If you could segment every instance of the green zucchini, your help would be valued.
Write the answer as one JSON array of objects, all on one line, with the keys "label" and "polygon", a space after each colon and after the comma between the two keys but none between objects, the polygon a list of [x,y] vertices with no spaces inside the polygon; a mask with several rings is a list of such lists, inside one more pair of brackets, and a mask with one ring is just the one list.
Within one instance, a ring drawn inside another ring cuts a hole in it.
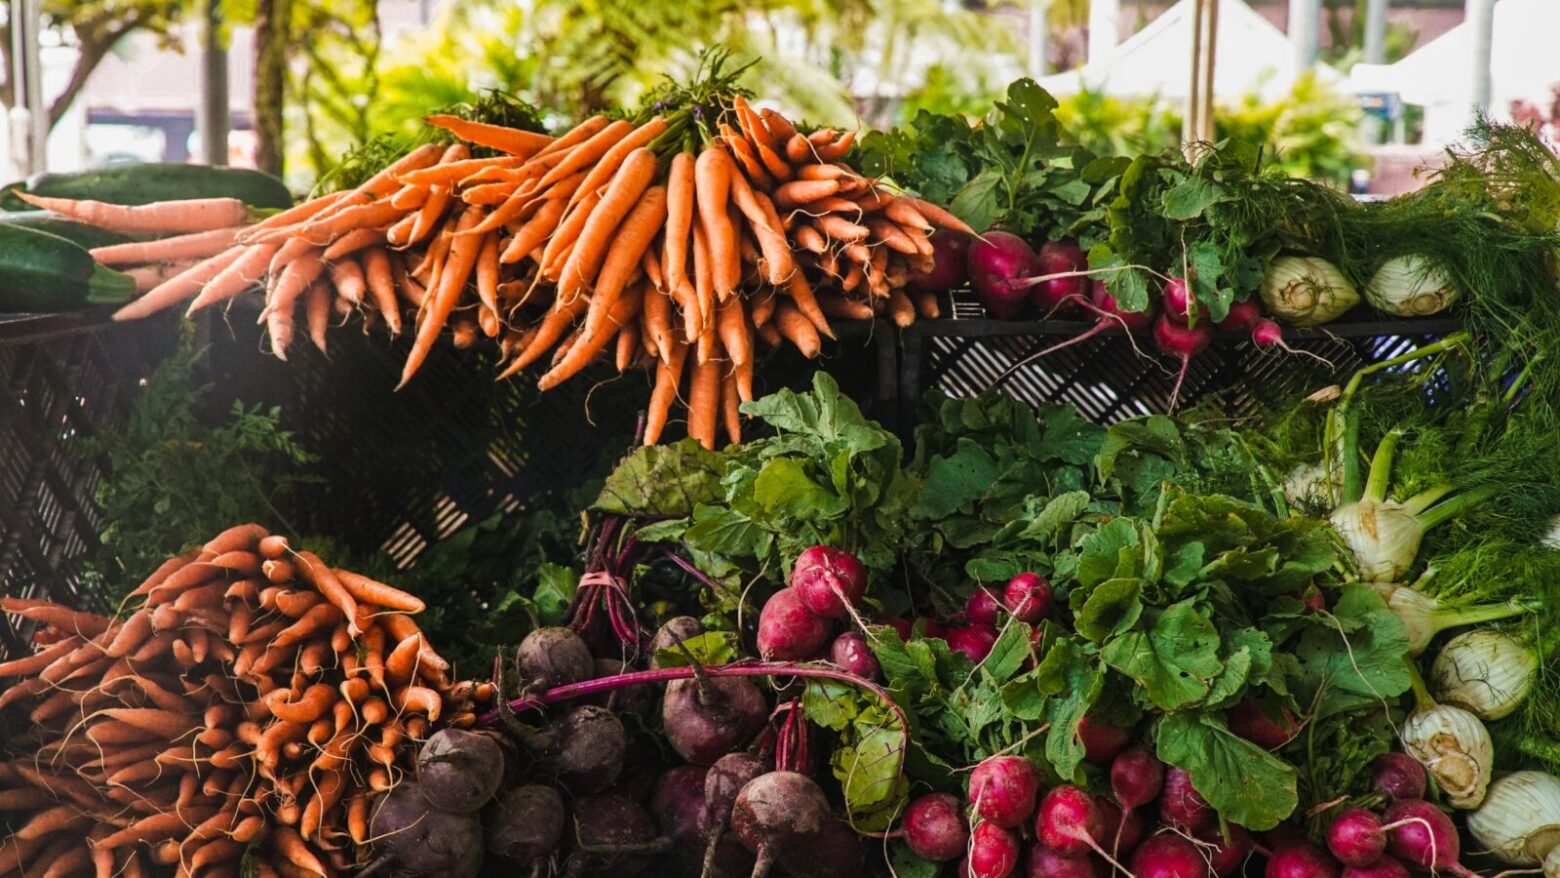
[{"label": "green zucchini", "polygon": [[118,204],[137,205],[170,200],[215,197],[234,197],[255,208],[284,208],[292,205],[292,196],[280,179],[254,170],[175,163],[137,163],[113,165],[104,168],[72,173],[43,173],[6,187],[0,202],[0,209],[24,210],[29,207],[12,193],[18,188],[36,195],[77,199],[89,199]]},{"label": "green zucchini", "polygon": [[50,211],[29,210],[0,212],[0,224],[10,224],[29,228],[62,237],[88,250],[95,248],[130,242],[138,237],[83,224]]},{"label": "green zucchini", "polygon": [[0,312],[45,312],[68,311],[96,304],[119,304],[133,299],[135,283],[129,275],[101,266],[80,246],[62,237],[14,224],[0,224]]}]

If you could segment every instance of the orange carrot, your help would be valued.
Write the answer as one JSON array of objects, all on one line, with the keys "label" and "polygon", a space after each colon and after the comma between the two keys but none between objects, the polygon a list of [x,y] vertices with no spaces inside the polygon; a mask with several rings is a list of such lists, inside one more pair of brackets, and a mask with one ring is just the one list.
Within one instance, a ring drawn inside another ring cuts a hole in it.
[{"label": "orange carrot", "polygon": [[615,143],[594,163],[569,200],[570,205],[576,202],[586,193],[595,190],[608,183],[629,155],[638,148],[647,146],[658,136],[666,130],[666,120],[657,114]]},{"label": "orange carrot", "polygon": [[385,234],[377,229],[366,228],[356,230],[338,239],[325,249],[322,257],[330,263],[348,255],[385,242]]},{"label": "orange carrot", "polygon": [[888,309],[890,317],[898,327],[904,328],[914,323],[916,315],[915,306],[902,290],[894,289],[889,293]]},{"label": "orange carrot", "polygon": [[[432,166],[403,174],[398,177],[400,183],[419,186],[450,185],[463,180],[478,172],[489,168],[504,169],[514,169],[524,165],[526,158],[517,156],[501,156],[485,158],[465,158],[454,160],[445,159]],[[450,155],[447,149],[445,156]]]},{"label": "orange carrot", "polygon": [[278,632],[270,645],[271,650],[279,650],[302,640],[334,625],[343,618],[343,612],[330,602],[314,606],[296,622]]},{"label": "orange carrot", "polygon": [[594,210],[599,204],[602,196],[590,193],[579,203],[566,211],[556,229],[548,238],[539,264],[542,276],[549,280],[557,282],[569,254]]},{"label": "orange carrot", "polygon": [[215,255],[232,246],[241,226],[216,229],[143,242],[132,242],[95,248],[89,251],[95,260],[107,267],[203,258]]},{"label": "orange carrot", "polygon": [[412,685],[399,688],[392,693],[391,703],[399,710],[421,714],[431,722],[436,722],[439,717],[443,701],[437,692],[426,687]]},{"label": "orange carrot", "polygon": [[355,637],[362,633],[362,621],[360,617],[358,603],[349,590],[345,588],[331,568],[312,553],[307,551],[296,552],[298,570],[303,579],[320,592],[330,604],[339,609],[342,615],[347,621],[349,633]]},{"label": "orange carrot", "polygon": [[286,826],[274,826],[270,836],[272,845],[285,862],[297,867],[306,873],[324,878],[332,874],[310,849],[296,831]]},{"label": "orange carrot", "polygon": [[429,196],[431,187],[408,184],[403,184],[400,189],[393,193],[388,200],[392,206],[404,211],[414,210],[422,205]]},{"label": "orange carrot", "polygon": [[382,199],[390,195],[402,185],[401,176],[433,165],[443,156],[446,148],[434,143],[428,143],[411,150],[404,156],[382,169],[356,188],[337,199],[330,209],[318,213],[304,225],[312,223],[353,207],[366,204],[377,198]]},{"label": "orange carrot", "polygon": [[274,690],[266,700],[267,707],[276,718],[283,721],[304,724],[311,723],[327,713],[336,700],[337,690],[328,684],[318,683],[311,686],[300,695],[293,699],[289,690],[283,689]]},{"label": "orange carrot", "polygon": [[908,196],[899,196],[897,200],[901,200],[913,207],[928,221],[936,227],[958,231],[973,235],[974,231],[970,226],[948,211],[925,200]]},{"label": "orange carrot", "polygon": [[507,264],[517,262],[548,237],[557,227],[568,204],[564,199],[550,199],[543,202],[539,208],[516,233],[500,256],[500,263]]},{"label": "orange carrot", "polygon": [[795,133],[785,142],[785,150],[786,158],[794,164],[800,164],[814,157],[812,146],[807,137],[799,133]]},{"label": "orange carrot", "polygon": [[119,321],[140,319],[192,297],[199,293],[203,285],[211,280],[240,257],[247,250],[242,246],[231,248],[194,265],[116,311],[112,320]]},{"label": "orange carrot", "polygon": [[[0,678],[20,676],[29,676],[40,672],[55,660],[62,657],[80,645],[80,641],[74,638],[66,638],[35,654],[0,663]],[[132,623],[139,619],[145,619],[142,625],[149,634],[149,618],[138,614],[131,619]],[[115,643],[131,628],[128,622],[116,637]],[[132,632],[129,636],[136,636]]]},{"label": "orange carrot", "polygon": [[780,226],[779,219],[767,197],[752,190],[745,179],[735,173],[731,179],[732,199],[749,223],[762,250],[767,267],[766,277],[769,282],[776,285],[784,284],[795,271],[795,265],[791,253],[791,246]]},{"label": "orange carrot", "polygon": [[[580,231],[579,238],[559,274],[559,298],[570,299],[592,283],[604,268],[602,254],[621,223],[628,230],[625,218],[640,205],[642,194],[647,202],[652,201],[646,192],[657,169],[657,162],[654,152],[643,146],[630,153]],[[651,204],[650,213],[660,213],[655,225],[657,229],[665,217],[665,191],[660,187],[654,187],[660,194]],[[628,264],[630,269],[638,263],[639,257],[648,242],[647,238]]]},{"label": "orange carrot", "polygon": [[738,445],[741,441],[741,426],[740,407],[741,401],[739,397],[738,384],[734,374],[727,374],[722,377],[721,395],[723,423],[729,442]]},{"label": "orange carrot", "polygon": [[721,361],[712,357],[704,363],[698,363],[694,367],[688,400],[688,435],[710,450],[714,450],[716,439],[716,422],[720,405]]},{"label": "orange carrot", "polygon": [[[614,232],[596,279],[584,326],[586,333],[601,331],[606,316],[612,309],[666,218],[666,190],[659,186],[650,186]],[[567,295],[561,287],[558,294]],[[583,252],[577,246],[575,254]]]},{"label": "orange carrot", "polygon": [[856,132],[848,130],[835,141],[816,145],[814,150],[820,161],[831,162],[838,161],[844,158],[855,140]]},{"label": "orange carrot", "polygon": [[645,334],[648,339],[654,355],[664,362],[669,361],[673,344],[673,332],[671,318],[672,298],[663,289],[653,288],[646,291],[642,304],[641,318]]},{"label": "orange carrot", "polygon": [[717,308],[717,329],[723,346],[733,364],[740,365],[748,361],[751,355],[751,342],[748,336],[748,316],[741,298],[733,296]]},{"label": "orange carrot", "polygon": [[819,333],[832,339],[835,335],[817,301],[810,286],[802,272],[796,272],[789,278],[787,289],[792,301],[800,312],[807,317]]},{"label": "orange carrot", "polygon": [[866,227],[853,222],[837,214],[824,214],[812,220],[823,234],[838,241],[851,242],[858,242],[866,240],[870,235],[870,230]]},{"label": "orange carrot", "polygon": [[181,260],[174,262],[160,262],[155,264],[126,269],[122,272],[134,280],[134,292],[138,297],[196,264],[200,260]]},{"label": "orange carrot", "polygon": [[666,289],[676,290],[686,278],[690,229],[693,218],[695,157],[690,152],[679,152],[672,160],[669,170],[667,186],[667,207],[668,211],[663,248],[662,267],[666,277]]},{"label": "orange carrot", "polygon": [[619,328],[616,338],[616,345],[614,363],[619,373],[627,372],[633,362],[636,349],[640,347],[641,331],[637,319],[631,319]]},{"label": "orange carrot", "polygon": [[314,282],[324,271],[326,267],[317,250],[312,250],[288,263],[276,279],[275,286],[268,294],[267,310],[290,310]]},{"label": "orange carrot", "polygon": [[416,597],[403,591],[348,570],[340,569],[334,571],[341,585],[359,602],[407,613],[421,613],[425,608],[424,602]]},{"label": "orange carrot", "polygon": [[360,264],[355,259],[344,259],[330,264],[329,271],[331,281],[342,298],[354,305],[359,305],[363,302],[366,289],[365,278]]},{"label": "orange carrot", "polygon": [[594,164],[608,152],[611,147],[631,133],[634,126],[625,121],[617,120],[611,122],[576,147],[569,150],[558,164],[552,167],[538,182],[537,188],[542,189]]},{"label": "orange carrot", "polygon": [[616,335],[619,327],[627,322],[639,309],[642,297],[642,287],[634,286],[619,297],[600,322],[600,328],[593,332],[586,330],[582,332],[582,336],[552,368],[538,380],[538,389],[548,390],[582,370],[592,362],[595,358]]},{"label": "orange carrot", "polygon": [[730,223],[726,207],[729,196],[733,171],[731,160],[724,150],[716,146],[708,146],[701,152],[695,163],[695,190],[699,220],[703,228],[710,259],[710,269],[716,297],[722,301],[732,293],[740,278],[740,260],[736,228]]},{"label": "orange carrot", "polygon": [[334,211],[328,215],[315,218],[304,224],[296,233],[302,238],[319,246],[325,246],[342,236],[356,229],[386,226],[398,220],[411,210],[397,207],[387,199],[380,199]]},{"label": "orange carrot", "polygon": [[396,297],[388,254],[382,248],[372,247],[364,252],[363,262],[366,285],[380,314],[383,318],[392,335],[399,335],[402,326],[399,306]]},{"label": "orange carrot", "polygon": [[792,343],[806,358],[814,358],[820,353],[821,345],[817,331],[810,320],[805,316],[789,301],[782,301],[776,309],[774,321],[781,335]]},{"label": "orange carrot", "polygon": [[729,126],[722,125],[724,141],[728,146],[731,153],[754,186],[767,190],[773,188],[775,181],[757,154],[756,148],[737,132],[730,131]]},{"label": "orange carrot", "polygon": [[[478,297],[488,313],[496,314],[498,309],[497,292],[500,268],[499,257],[500,253],[498,233],[494,232],[484,236],[476,263],[476,276]],[[496,335],[496,323],[495,332],[485,333],[490,336]]]},{"label": "orange carrot", "polygon": [[774,193],[774,201],[780,207],[789,209],[804,205],[835,194],[840,191],[840,182],[834,179],[820,180],[801,179],[787,183],[777,188]]},{"label": "orange carrot", "polygon": [[501,380],[517,373],[538,360],[567,333],[574,320],[590,304],[586,296],[578,296],[569,301],[556,300],[553,307],[536,328],[536,333],[527,346],[495,379]]},{"label": "orange carrot", "polygon": [[[689,337],[690,341],[702,334],[702,330],[712,325],[715,319],[715,299],[712,262],[710,254],[708,240],[701,224],[695,226],[692,237],[693,249],[694,284],[700,319],[699,333]],[[700,349],[697,359],[702,362],[708,353]]]},{"label": "orange carrot", "polygon": [[233,228],[248,222],[248,207],[237,198],[208,198],[158,202],[132,206],[113,204],[98,201],[38,196],[18,190],[16,195],[33,206],[53,211],[86,224],[113,231],[154,234],[177,234]]},{"label": "orange carrot", "polygon": [[456,136],[471,143],[487,147],[516,156],[531,156],[548,145],[554,140],[550,136],[509,127],[467,120],[451,115],[436,114],[425,117],[424,122],[449,131]]},{"label": "orange carrot", "polygon": [[265,218],[241,231],[238,237],[239,243],[252,241],[257,235],[303,222],[333,207],[350,193],[344,190],[327,194],[318,198],[305,201]]},{"label": "orange carrot", "polygon": [[329,288],[323,280],[316,280],[308,288],[303,295],[306,323],[310,340],[321,353],[327,353],[327,331],[329,326],[330,310],[332,297]]},{"label": "orange carrot", "polygon": [[[413,346],[406,359],[397,389],[404,386],[423,363],[454,308],[480,254],[482,239],[456,234],[451,246],[449,263],[440,274],[437,287],[430,292],[430,305],[418,326]],[[460,218],[457,231],[472,227],[480,220],[482,212],[478,207],[468,207]]]},{"label": "orange carrot", "polygon": [[580,122],[572,129],[560,136],[532,157],[533,161],[565,155],[574,147],[585,142],[608,126],[611,122],[605,116],[595,115]]},{"label": "orange carrot", "polygon": [[235,259],[205,283],[186,311],[187,317],[204,308],[235,297],[253,288],[262,280],[267,264],[278,248],[273,244],[256,244],[249,246]]}]

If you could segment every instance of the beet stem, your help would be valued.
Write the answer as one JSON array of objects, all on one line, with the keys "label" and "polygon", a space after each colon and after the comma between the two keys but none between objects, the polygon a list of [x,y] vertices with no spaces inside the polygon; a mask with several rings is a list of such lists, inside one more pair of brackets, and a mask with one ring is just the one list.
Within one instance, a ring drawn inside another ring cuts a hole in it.
[{"label": "beet stem", "polygon": [[355,878],[368,878],[394,862],[394,856],[386,854],[371,862],[360,871]]},{"label": "beet stem", "polygon": [[[503,709],[515,712],[538,709],[544,706],[637,685],[693,678],[697,675],[693,667],[673,667],[631,672],[572,683],[502,703],[500,708],[486,712],[477,719],[480,727],[491,727],[497,723]],[[701,672],[711,677],[795,677],[837,680],[866,690],[874,695],[890,709],[901,729],[908,730],[907,718],[886,690],[869,680],[838,668],[798,663],[743,661],[725,665],[702,667]]]}]

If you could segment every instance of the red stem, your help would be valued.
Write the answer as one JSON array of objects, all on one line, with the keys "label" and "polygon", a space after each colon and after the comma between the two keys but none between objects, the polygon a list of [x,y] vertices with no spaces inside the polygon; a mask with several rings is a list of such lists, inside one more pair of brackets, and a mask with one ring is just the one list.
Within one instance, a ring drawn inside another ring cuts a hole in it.
[{"label": "red stem", "polygon": [[[909,725],[905,715],[886,690],[871,681],[843,670],[817,665],[776,662],[744,661],[726,665],[704,666],[701,672],[710,677],[798,677],[836,680],[870,692],[887,706],[903,730],[908,733]],[[539,709],[545,706],[642,684],[659,683],[694,678],[696,669],[690,665],[633,672],[583,681],[554,688],[541,693],[524,696],[508,703],[509,710],[516,712]],[[478,719],[480,727],[493,727],[499,722],[499,711],[495,709],[482,714]]]}]

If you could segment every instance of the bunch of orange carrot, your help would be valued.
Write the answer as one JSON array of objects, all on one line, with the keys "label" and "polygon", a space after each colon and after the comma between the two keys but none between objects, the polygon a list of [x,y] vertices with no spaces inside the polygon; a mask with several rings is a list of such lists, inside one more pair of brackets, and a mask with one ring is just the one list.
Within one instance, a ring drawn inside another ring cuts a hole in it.
[{"label": "bunch of orange carrot", "polygon": [[[237,216],[203,200],[113,209],[55,200],[42,205],[78,219],[185,234],[152,242],[93,250],[98,260],[162,280],[115,316],[130,320],[188,300],[189,313],[263,286],[265,321],[273,352],[284,358],[301,308],[310,338],[323,351],[331,321],[359,312],[398,334],[408,312],[414,336],[400,380],[410,381],[446,328],[461,348],[484,336],[496,339],[507,376],[542,363],[541,389],[554,387],[601,359],[653,371],[645,442],[657,442],[679,397],[686,398],[689,434],[713,448],[720,426],[734,442],[740,437],[739,404],[751,398],[756,342],[817,356],[834,319],[890,318],[902,326],[939,312],[936,298],[907,286],[912,270],[930,268],[935,228],[968,229],[940,207],[890,191],[843,163],[855,135],[826,129],[805,134],[774,109],[757,110],[739,96],[645,115],[637,122],[594,116],[557,137],[443,115],[427,119],[464,142],[416,147],[355,189],[325,195],[246,226],[230,224]],[[184,228],[169,214],[192,217]]]},{"label": "bunch of orange carrot", "polygon": [[447,684],[448,664],[431,649],[408,614],[423,609],[416,597],[345,570],[337,569],[248,523],[224,531],[195,552],[170,559],[133,593],[139,608],[113,619],[37,600],[0,598],[0,609],[33,621],[56,637],[32,655],[1,663],[0,708],[27,707],[27,731],[0,743],[0,876],[239,875],[245,860],[258,876],[336,876],[358,864],[368,838],[369,796],[397,784],[410,763],[410,749],[454,701],[469,704],[476,696]]}]

